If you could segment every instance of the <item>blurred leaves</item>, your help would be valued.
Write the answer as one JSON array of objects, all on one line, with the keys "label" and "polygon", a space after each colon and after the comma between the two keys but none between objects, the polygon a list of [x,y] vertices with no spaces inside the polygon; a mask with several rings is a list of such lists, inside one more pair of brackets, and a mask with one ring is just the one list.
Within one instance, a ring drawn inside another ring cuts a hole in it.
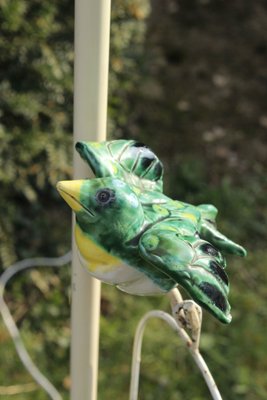
[{"label": "blurred leaves", "polygon": [[[165,163],[165,192],[175,198],[195,204],[212,203],[219,209],[218,228],[249,249],[248,259],[228,258],[233,321],[229,327],[221,325],[205,312],[202,342],[203,353],[224,397],[229,400],[265,400],[267,396],[266,375],[266,338],[267,264],[266,241],[267,213],[266,193],[267,181],[266,99],[267,9],[264,0],[227,2],[210,0],[152,0],[113,0],[112,5],[109,93],[109,112],[108,131],[113,138],[134,138],[150,145]],[[66,0],[47,2],[19,0],[0,0],[0,186],[0,263],[4,268],[16,260],[31,256],[63,254],[70,245],[70,213],[53,188],[57,180],[69,178],[72,172],[73,24],[73,3]],[[70,385],[69,368],[69,309],[70,267],[63,267],[59,272],[30,271],[13,280],[7,290],[7,299],[33,358],[67,398]],[[152,308],[170,309],[166,298],[139,298],[123,294],[111,287],[103,285],[100,354],[99,399],[128,399],[131,347],[135,327],[142,314]],[[172,331],[161,321],[151,321],[145,334],[140,384],[140,399],[200,400],[208,398],[209,394],[191,359]],[[0,325],[0,357],[3,365],[0,380],[6,386],[31,381],[19,362],[5,328]],[[13,397],[22,400],[32,399],[33,393],[22,393]],[[36,400],[47,399],[42,390],[38,390],[33,394]]]},{"label": "blurred leaves", "polygon": [[[25,219],[34,220],[38,219],[42,208],[55,209],[59,202],[51,187],[60,179],[71,175],[72,87],[73,41],[73,5],[67,1],[45,5],[37,0],[31,2],[11,0],[1,1],[0,16],[1,33],[0,46],[1,61],[0,74],[0,89],[1,93],[0,104],[0,136],[1,140],[0,155],[0,174],[1,188],[0,209],[1,215],[0,230],[2,238],[0,245],[0,261],[6,266],[13,262],[16,256],[32,255],[40,250],[32,238],[39,237],[38,224],[27,225],[27,237],[20,231],[21,221]],[[55,251],[57,246],[46,243],[47,250]],[[40,198],[45,198],[46,205],[39,206]],[[64,9],[67,16],[61,15]],[[43,219],[48,217],[42,214]],[[40,235],[44,236],[44,230]]]}]

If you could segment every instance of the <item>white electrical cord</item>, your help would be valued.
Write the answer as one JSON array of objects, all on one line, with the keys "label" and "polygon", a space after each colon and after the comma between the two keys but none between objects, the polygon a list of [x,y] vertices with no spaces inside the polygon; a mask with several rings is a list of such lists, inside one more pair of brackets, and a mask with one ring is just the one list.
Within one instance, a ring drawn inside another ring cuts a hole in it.
[{"label": "white electrical cord", "polygon": [[28,268],[41,267],[60,267],[71,261],[71,252],[69,252],[60,257],[50,258],[42,257],[26,259],[18,262],[6,269],[0,277],[0,310],[5,324],[11,336],[19,356],[24,366],[33,378],[45,391],[52,400],[62,400],[62,397],[55,387],[51,383],[40,371],[31,359],[24,345],[18,328],[14,320],[4,299],[4,290],[9,280],[16,274]]}]

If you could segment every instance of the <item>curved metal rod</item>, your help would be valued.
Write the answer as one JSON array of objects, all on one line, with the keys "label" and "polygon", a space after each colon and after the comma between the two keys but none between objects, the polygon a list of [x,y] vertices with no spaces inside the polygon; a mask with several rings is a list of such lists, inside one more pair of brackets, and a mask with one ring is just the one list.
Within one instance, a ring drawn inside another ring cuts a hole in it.
[{"label": "curved metal rod", "polygon": [[191,339],[184,329],[180,327],[175,319],[169,314],[163,311],[159,310],[152,310],[145,314],[141,320],[140,320],[136,330],[133,349],[132,363],[131,374],[130,393],[129,400],[138,400],[139,377],[140,373],[141,355],[142,341],[145,328],[147,323],[149,319],[154,318],[158,318],[162,319],[169,324],[169,325],[180,337],[184,341],[192,356],[196,364],[200,370],[214,400],[222,400],[221,396],[214,380],[209,370],[207,365],[204,360],[199,351],[193,344]]},{"label": "curved metal rod", "polygon": [[0,310],[5,324],[10,334],[15,346],[17,353],[21,360],[24,366],[39,386],[41,386],[52,400],[62,400],[61,395],[48,379],[44,376],[33,362],[23,343],[19,330],[14,320],[4,299],[4,293],[5,287],[9,280],[17,273],[29,268],[37,267],[60,267],[71,261],[71,252],[69,252],[63,256],[54,258],[38,258],[26,259],[16,263],[5,270],[0,277]]}]

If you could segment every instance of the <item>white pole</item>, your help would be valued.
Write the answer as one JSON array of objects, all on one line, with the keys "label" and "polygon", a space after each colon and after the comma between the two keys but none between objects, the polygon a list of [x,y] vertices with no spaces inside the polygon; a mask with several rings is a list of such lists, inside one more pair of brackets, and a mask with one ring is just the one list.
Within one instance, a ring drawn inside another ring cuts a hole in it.
[{"label": "white pole", "polygon": [[[108,80],[110,17],[111,0],[75,0],[75,53],[74,76],[74,141],[81,140],[96,141],[105,140],[106,134],[107,108]],[[73,242],[72,282],[72,298],[71,321],[72,336],[71,343],[71,400],[96,400],[97,395],[99,327],[100,305],[100,282],[94,279],[80,266],[75,247]],[[88,168],[75,152],[74,157],[74,179],[88,177]]]}]

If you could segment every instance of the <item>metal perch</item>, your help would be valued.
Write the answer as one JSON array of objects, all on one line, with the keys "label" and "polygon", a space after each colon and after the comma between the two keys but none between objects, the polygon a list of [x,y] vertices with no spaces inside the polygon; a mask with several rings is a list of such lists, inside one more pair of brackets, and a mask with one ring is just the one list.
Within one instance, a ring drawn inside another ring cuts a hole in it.
[{"label": "metal perch", "polygon": [[[214,400],[222,400],[220,393],[205,361],[199,351],[199,343],[201,330],[202,314],[202,310],[197,304],[190,300],[184,302],[178,289],[173,289],[169,294],[173,316],[161,310],[153,310],[148,312],[143,316],[138,325],[136,330],[133,349],[131,376],[130,393],[129,400],[137,400],[138,398],[139,377],[140,373],[141,355],[142,341],[145,328],[148,321],[152,318],[160,318],[167,322],[172,329],[177,333],[184,342],[189,350],[196,364],[200,370]],[[187,328],[191,333],[190,337],[184,328]]]}]

